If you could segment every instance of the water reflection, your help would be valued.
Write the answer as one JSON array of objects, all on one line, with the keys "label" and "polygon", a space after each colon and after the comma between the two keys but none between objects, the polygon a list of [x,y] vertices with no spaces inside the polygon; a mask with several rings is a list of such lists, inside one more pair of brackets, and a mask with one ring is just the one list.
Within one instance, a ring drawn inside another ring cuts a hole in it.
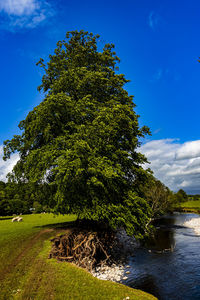
[{"label": "water reflection", "polygon": [[155,278],[151,275],[146,275],[137,279],[136,278],[135,285],[134,283],[135,288],[140,289],[144,291],[148,291],[151,294],[155,296],[159,299],[160,299],[161,295],[159,294],[159,290],[156,284],[155,283]]},{"label": "water reflection", "polygon": [[158,251],[173,251],[175,247],[175,243],[174,232],[173,230],[166,228],[162,228],[160,227],[156,230],[154,238],[152,238],[146,242],[146,247],[150,248],[150,250]]},{"label": "water reflection", "polygon": [[190,214],[180,214],[178,215],[168,216],[154,223],[157,228],[154,239],[149,240],[145,246],[137,248],[134,252],[134,257],[130,258],[129,264],[132,266],[130,275],[126,283],[128,285],[132,287],[141,289],[150,293],[158,297],[158,299],[169,300],[189,300],[200,299],[200,237],[195,235],[192,229],[184,227],[184,222],[195,217],[199,217],[198,215]]}]

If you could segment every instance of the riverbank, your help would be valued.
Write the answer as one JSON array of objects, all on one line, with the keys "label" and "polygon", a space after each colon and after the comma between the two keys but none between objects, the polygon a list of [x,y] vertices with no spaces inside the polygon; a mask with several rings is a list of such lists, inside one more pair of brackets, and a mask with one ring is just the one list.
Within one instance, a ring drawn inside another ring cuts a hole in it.
[{"label": "riverbank", "polygon": [[130,266],[127,264],[128,260],[133,253],[134,253],[134,249],[138,246],[138,242],[132,237],[128,236],[125,231],[126,230],[119,230],[117,233],[117,237],[121,245],[120,252],[121,257],[119,259],[118,263],[107,266],[99,267],[92,271],[92,275],[102,280],[109,280],[114,282],[123,283],[129,278],[130,271],[129,270]]},{"label": "riverbank", "polygon": [[183,207],[179,207],[175,209],[176,212],[185,213],[189,213],[200,214],[200,209],[198,208]]},{"label": "riverbank", "polygon": [[197,201],[192,200],[194,201],[188,201],[181,203],[174,208],[175,210],[179,212],[183,212],[187,213],[187,212],[191,213],[195,213],[200,214],[200,200],[195,200]]},{"label": "riverbank", "polygon": [[106,280],[100,280],[88,272],[70,263],[60,262],[54,259],[48,259],[48,255],[50,251],[51,247],[50,239],[56,235],[61,234],[72,226],[72,222],[77,218],[74,216],[55,216],[51,214],[37,214],[23,216],[23,222],[11,222],[11,218],[0,220],[0,281],[1,299],[15,299],[19,300],[28,299],[40,299],[44,300],[51,299],[56,300],[67,299],[71,300],[76,299],[93,300],[110,299],[123,300],[121,299],[148,300],[155,300],[155,297],[140,290],[130,288],[127,286]]}]

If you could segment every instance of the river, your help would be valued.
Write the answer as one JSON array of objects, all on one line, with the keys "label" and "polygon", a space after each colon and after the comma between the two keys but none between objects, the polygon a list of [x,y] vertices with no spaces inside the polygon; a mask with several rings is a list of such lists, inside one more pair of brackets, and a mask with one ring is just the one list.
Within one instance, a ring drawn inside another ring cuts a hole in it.
[{"label": "river", "polygon": [[157,228],[156,233],[155,241],[149,241],[145,247],[138,246],[134,251],[134,257],[131,257],[129,261],[130,268],[126,270],[129,274],[125,284],[131,287],[140,289],[150,293],[156,296],[161,300],[193,300],[200,299],[200,236],[196,234],[194,230],[183,225],[189,220],[196,218],[200,218],[200,216],[196,214],[178,214],[166,216],[161,219],[155,224]]}]

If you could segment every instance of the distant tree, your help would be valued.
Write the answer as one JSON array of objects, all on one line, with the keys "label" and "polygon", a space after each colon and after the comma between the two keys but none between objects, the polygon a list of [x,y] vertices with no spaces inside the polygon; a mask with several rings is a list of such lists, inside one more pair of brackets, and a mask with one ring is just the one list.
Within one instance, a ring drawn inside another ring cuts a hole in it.
[{"label": "distant tree", "polygon": [[29,211],[27,205],[27,203],[21,198],[19,194],[15,194],[14,198],[10,200],[9,199],[10,210],[10,214],[23,214],[28,212]]},{"label": "distant tree", "polygon": [[15,214],[21,213],[25,214],[30,212],[30,209],[35,201],[39,203],[41,207],[41,211],[46,210],[44,211],[49,211],[49,209],[55,205],[55,200],[53,203],[52,200],[53,197],[52,192],[53,186],[44,183],[42,184],[33,184],[21,182],[17,183],[18,182],[0,182],[0,216],[10,215]]},{"label": "distant tree", "polygon": [[20,184],[8,182],[6,183],[1,183],[0,181],[0,215],[9,215],[21,213],[28,213],[29,211],[30,202],[29,195],[29,191],[28,184]]},{"label": "distant tree", "polygon": [[175,194],[175,201],[178,203],[188,201],[188,197],[186,193],[183,189],[181,189],[176,193]]},{"label": "distant tree", "polygon": [[200,195],[198,194],[194,194],[196,195],[188,195],[188,201],[193,201],[191,200],[198,201],[200,199]]},{"label": "distant tree", "polygon": [[9,214],[9,204],[7,199],[6,198],[5,192],[4,190],[0,190],[0,216],[4,216]]},{"label": "distant tree", "polygon": [[4,160],[10,158],[11,153],[17,151],[21,157],[9,177],[18,182],[22,181],[40,184],[45,182],[53,187],[54,194],[51,200],[55,213],[76,213],[79,218],[105,222],[113,228],[120,226],[124,227],[128,233],[140,237],[144,234],[150,214],[150,209],[146,201],[135,194],[135,187],[146,177],[146,172],[141,166],[147,159],[136,150],[140,145],[139,139],[150,131],[146,126],[139,128],[138,117],[134,110],[133,96],[129,96],[123,86],[128,82],[123,75],[116,72],[119,59],[113,50],[114,45],[106,44],[101,52],[97,49],[97,42],[99,37],[87,32],[80,31],[68,32],[65,40],[58,42],[54,54],[49,56],[49,62],[45,64],[43,58],[38,63],[43,69],[45,73],[42,79],[42,83],[39,87],[45,94],[45,99],[27,115],[26,119],[20,122],[19,127],[22,131],[22,135],[15,135],[13,139],[4,142]]},{"label": "distant tree", "polygon": [[43,207],[38,201],[34,201],[33,205],[34,211],[34,213],[41,213],[43,211]]},{"label": "distant tree", "polygon": [[145,182],[145,183],[139,185],[138,189],[138,193],[141,197],[146,199],[148,203],[151,208],[152,213],[152,217],[156,217],[165,213],[171,210],[173,203],[173,194],[168,187],[165,186],[162,182],[158,180],[151,174],[150,175],[149,173],[148,178]]}]

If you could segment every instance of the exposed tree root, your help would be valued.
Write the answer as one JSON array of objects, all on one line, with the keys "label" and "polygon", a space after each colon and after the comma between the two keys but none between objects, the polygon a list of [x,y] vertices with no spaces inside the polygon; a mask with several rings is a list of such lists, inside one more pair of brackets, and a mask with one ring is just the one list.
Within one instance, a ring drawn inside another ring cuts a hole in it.
[{"label": "exposed tree root", "polygon": [[118,243],[117,239],[114,232],[110,231],[98,231],[84,230],[72,229],[70,233],[62,235],[51,240],[53,244],[52,249],[49,255],[49,258],[56,258],[60,261],[65,261],[72,262],[81,267],[85,268],[90,271],[97,266],[102,266],[106,264],[111,264],[113,261],[113,252],[114,248]]}]

